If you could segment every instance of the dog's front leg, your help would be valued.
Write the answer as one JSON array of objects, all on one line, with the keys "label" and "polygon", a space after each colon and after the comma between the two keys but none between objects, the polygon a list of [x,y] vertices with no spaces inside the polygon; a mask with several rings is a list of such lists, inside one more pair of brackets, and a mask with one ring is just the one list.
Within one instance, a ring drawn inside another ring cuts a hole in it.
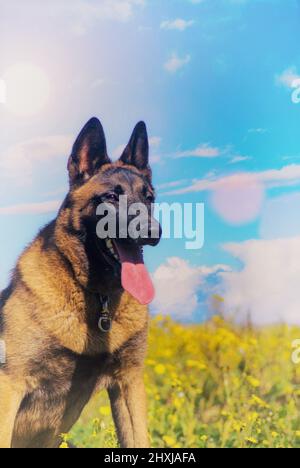
[{"label": "dog's front leg", "polygon": [[134,447],[137,448],[150,448],[147,419],[147,402],[146,393],[142,371],[129,375],[125,385],[125,389],[126,399],[133,427]]},{"label": "dog's front leg", "polygon": [[116,383],[111,387],[110,387],[108,391],[110,399],[113,417],[115,424],[118,437],[119,443],[122,448],[134,448],[134,444],[133,431],[131,419],[125,396],[122,385]]},{"label": "dog's front leg", "polygon": [[23,398],[23,392],[16,389],[14,384],[11,381],[5,374],[0,372],[0,448],[11,448],[12,439],[15,421],[21,403]]},{"label": "dog's front leg", "polygon": [[109,391],[113,415],[121,448],[149,448],[149,440],[147,424],[147,412],[146,395],[142,371],[135,371],[129,373],[113,386]]}]

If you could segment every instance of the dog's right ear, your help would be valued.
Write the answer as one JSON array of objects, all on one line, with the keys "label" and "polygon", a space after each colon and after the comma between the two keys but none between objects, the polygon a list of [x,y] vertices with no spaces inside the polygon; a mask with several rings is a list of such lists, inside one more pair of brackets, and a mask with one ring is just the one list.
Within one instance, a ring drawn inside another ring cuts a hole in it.
[{"label": "dog's right ear", "polygon": [[86,182],[90,178],[97,173],[102,166],[111,162],[107,154],[107,149],[105,136],[103,128],[100,122],[97,118],[92,118],[84,127],[75,142],[68,163],[69,178],[71,187],[80,185]]}]

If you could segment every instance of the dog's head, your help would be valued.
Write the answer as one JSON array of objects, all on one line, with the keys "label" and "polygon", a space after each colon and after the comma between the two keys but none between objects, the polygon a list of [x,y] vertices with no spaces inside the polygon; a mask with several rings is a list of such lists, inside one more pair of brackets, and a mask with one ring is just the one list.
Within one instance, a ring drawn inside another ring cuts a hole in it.
[{"label": "dog's head", "polygon": [[70,191],[65,201],[63,208],[69,210],[72,233],[80,238],[89,256],[93,255],[101,257],[101,262],[120,275],[123,288],[133,295],[140,302],[145,304],[152,301],[154,293],[152,282],[143,261],[143,247],[147,245],[154,246],[158,244],[161,236],[161,228],[159,224],[153,217],[153,204],[155,200],[155,193],[152,184],[152,175],[149,163],[149,144],[146,126],[142,121],[136,126],[129,142],[119,160],[113,164],[108,156],[104,132],[99,119],[93,118],[85,126],[75,142],[68,164]]}]

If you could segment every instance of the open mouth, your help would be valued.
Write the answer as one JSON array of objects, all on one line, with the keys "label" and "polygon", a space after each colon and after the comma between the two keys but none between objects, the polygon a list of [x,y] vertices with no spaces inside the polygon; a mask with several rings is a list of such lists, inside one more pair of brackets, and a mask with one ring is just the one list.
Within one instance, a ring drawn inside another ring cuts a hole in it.
[{"label": "open mouth", "polygon": [[153,301],[155,294],[154,287],[149,273],[144,263],[143,248],[138,245],[125,243],[117,240],[106,239],[105,242],[107,253],[112,261],[117,262],[121,265],[121,277],[122,287],[138,301],[141,305],[148,305]]},{"label": "open mouth", "polygon": [[113,257],[116,261],[120,263],[120,258],[118,254],[117,250],[114,246],[114,244],[112,240],[110,239],[106,239],[105,242],[106,247],[109,252],[109,255]]}]

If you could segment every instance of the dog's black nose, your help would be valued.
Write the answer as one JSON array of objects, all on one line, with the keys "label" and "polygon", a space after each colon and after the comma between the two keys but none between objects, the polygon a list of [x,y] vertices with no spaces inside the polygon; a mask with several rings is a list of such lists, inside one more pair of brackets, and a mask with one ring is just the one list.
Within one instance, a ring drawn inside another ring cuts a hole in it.
[{"label": "dog's black nose", "polygon": [[146,245],[156,246],[160,241],[162,234],[162,229],[159,222],[155,219],[154,218],[150,218],[148,223],[144,223],[146,224],[141,226],[141,241]]}]

